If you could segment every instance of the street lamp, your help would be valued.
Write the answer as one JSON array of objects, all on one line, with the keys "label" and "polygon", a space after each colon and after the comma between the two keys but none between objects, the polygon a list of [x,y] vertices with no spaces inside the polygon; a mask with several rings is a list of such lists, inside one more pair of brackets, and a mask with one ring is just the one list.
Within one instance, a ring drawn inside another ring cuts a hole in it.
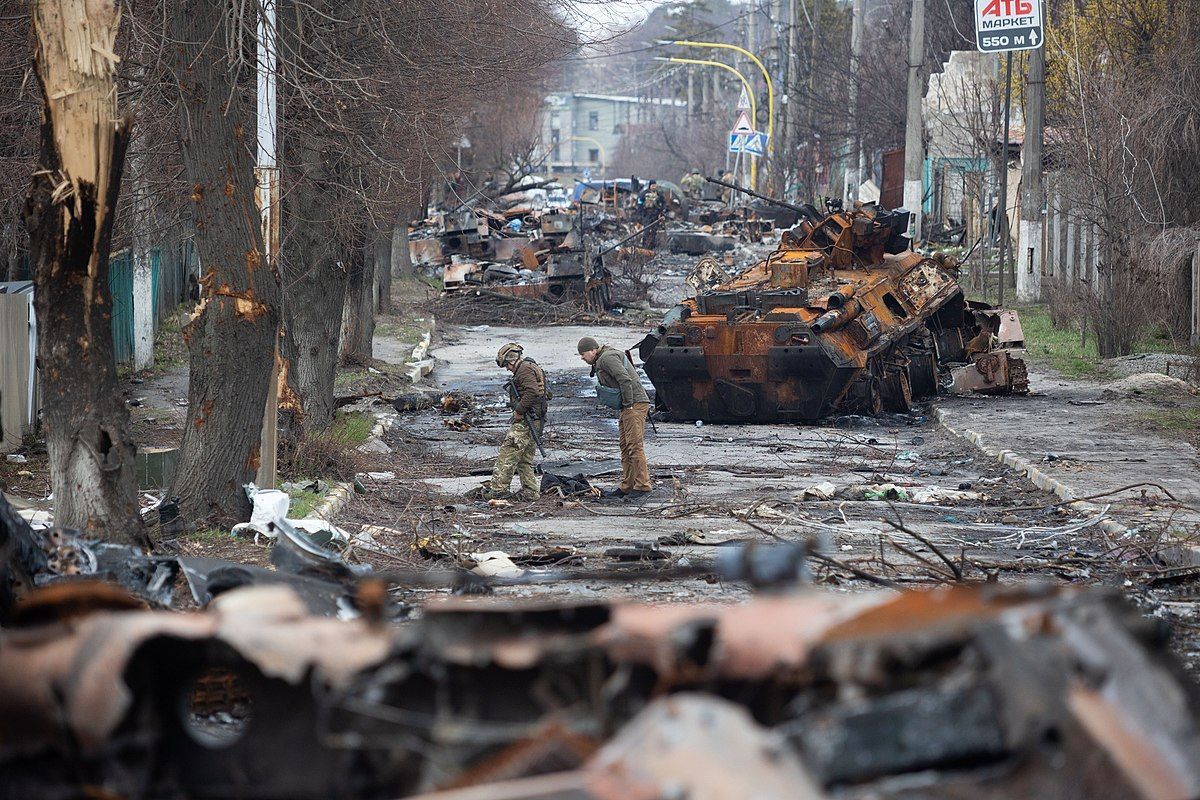
[{"label": "street lamp", "polygon": [[738,46],[725,43],[684,40],[658,40],[657,44],[666,45],[712,48],[732,50],[745,56],[755,64],[763,75],[768,93],[768,124],[767,128],[768,140],[768,154],[772,154],[774,149],[774,87],[769,72],[758,57],[749,51]]},{"label": "street lamp", "polygon": [[[655,57],[653,60],[674,63],[701,65],[721,68],[735,75],[741,82],[746,92],[750,105],[751,118],[756,118],[756,105],[755,94],[748,80],[743,73],[731,66],[717,61],[698,59],[691,59],[679,57]],[[751,188],[757,188],[757,161],[751,157],[750,165],[751,175]]]}]

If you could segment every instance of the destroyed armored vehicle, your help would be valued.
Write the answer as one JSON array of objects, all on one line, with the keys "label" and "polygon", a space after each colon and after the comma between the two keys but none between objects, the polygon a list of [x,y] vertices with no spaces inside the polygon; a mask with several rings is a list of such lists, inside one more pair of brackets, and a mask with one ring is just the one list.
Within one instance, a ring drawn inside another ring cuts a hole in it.
[{"label": "destroyed armored vehicle", "polygon": [[954,261],[909,250],[908,211],[886,211],[869,204],[846,212],[833,203],[824,216],[810,205],[793,207],[803,215],[800,224],[783,234],[779,246],[770,256],[735,277],[704,289],[675,308],[640,345],[640,354],[657,392],[657,404],[675,419],[720,422],[805,422],[836,414],[907,411],[914,399],[931,396],[952,382],[975,392],[1004,393],[1027,391],[1025,364],[1006,347],[1023,347],[1015,312],[999,312],[964,298]]}]

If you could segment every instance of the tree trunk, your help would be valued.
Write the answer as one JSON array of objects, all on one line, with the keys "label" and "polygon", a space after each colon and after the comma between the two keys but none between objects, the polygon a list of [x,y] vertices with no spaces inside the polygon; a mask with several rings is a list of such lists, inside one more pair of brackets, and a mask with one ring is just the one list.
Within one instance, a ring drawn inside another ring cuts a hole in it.
[{"label": "tree trunk", "polygon": [[366,258],[367,245],[356,245],[351,248],[347,288],[342,318],[341,359],[343,363],[368,363],[373,356],[374,302],[373,259]]},{"label": "tree trunk", "polygon": [[285,368],[281,402],[283,437],[294,443],[307,434],[326,429],[333,419],[334,384],[338,365],[342,317],[347,288],[347,253],[339,244],[330,210],[326,182],[317,179],[321,155],[312,149],[306,158],[290,148],[284,148],[288,158],[305,165],[304,175],[285,195],[283,209],[286,234],[283,262],[285,294],[285,332],[280,344]]},{"label": "tree trunk", "polygon": [[394,225],[392,233],[392,256],[391,261],[393,278],[409,278],[415,275],[409,247],[407,216]]},{"label": "tree trunk", "polygon": [[110,239],[132,118],[117,119],[114,45],[120,16],[112,5],[43,0],[34,4],[33,17],[37,38],[35,65],[44,100],[40,164],[26,198],[25,216],[36,285],[35,298],[45,426],[55,504],[54,520],[57,525],[85,530],[109,540],[129,540],[147,547],[150,543],[141,524],[138,506],[134,447],[128,411],[117,385],[111,323],[112,300],[108,285]]},{"label": "tree trunk", "polygon": [[170,491],[181,498],[180,511],[192,522],[218,524],[248,519],[251,507],[242,486],[254,480],[260,461],[260,436],[274,357],[275,339],[279,321],[279,283],[277,271],[262,262],[262,232],[254,195],[255,183],[248,133],[254,131],[253,89],[233,82],[235,74],[226,42],[238,43],[253,22],[234,18],[234,8],[214,0],[180,0],[173,5],[172,26],[177,49],[176,74],[181,90],[180,132],[183,160],[192,191],[195,242],[201,263],[201,300],[184,330],[190,357],[189,407],[180,456]]},{"label": "tree trunk", "polygon": [[392,310],[392,278],[393,268],[392,229],[381,230],[375,232],[374,251],[374,272],[376,307],[377,314],[389,314]]}]

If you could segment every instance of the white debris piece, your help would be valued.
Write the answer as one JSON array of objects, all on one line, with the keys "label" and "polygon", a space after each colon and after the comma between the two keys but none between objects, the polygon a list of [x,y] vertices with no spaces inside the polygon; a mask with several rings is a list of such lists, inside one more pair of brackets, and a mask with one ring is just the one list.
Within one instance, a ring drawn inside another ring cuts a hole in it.
[{"label": "white debris piece", "polygon": [[470,553],[469,558],[476,563],[472,571],[476,574],[487,577],[514,578],[524,574],[524,570],[519,567],[502,551],[491,551],[480,553]]},{"label": "white debris piece", "polygon": [[804,499],[822,500],[831,500],[835,495],[837,490],[835,485],[831,482],[825,481],[803,489],[803,495]]}]

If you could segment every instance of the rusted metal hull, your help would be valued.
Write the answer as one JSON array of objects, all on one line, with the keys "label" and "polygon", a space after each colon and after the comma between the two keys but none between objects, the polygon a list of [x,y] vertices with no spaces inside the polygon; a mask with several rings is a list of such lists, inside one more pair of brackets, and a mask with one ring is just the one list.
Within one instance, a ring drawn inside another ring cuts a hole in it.
[{"label": "rusted metal hull", "polygon": [[[811,422],[836,413],[876,414],[882,411],[907,411],[914,401],[938,393],[942,372],[995,345],[997,329],[1009,336],[1022,335],[1014,312],[987,312],[965,301],[950,263],[906,250],[907,242],[896,234],[907,215],[859,212],[831,214],[818,224],[804,222],[803,239],[787,232],[775,254],[737,276],[684,302],[673,316],[645,339],[640,352],[657,393],[657,403],[676,419],[731,423]],[[702,275],[692,285],[707,286]]]},{"label": "rusted metal hull", "polygon": [[[1200,796],[1200,729],[1195,688],[1180,681],[1163,646],[1137,614],[1106,594],[988,586],[898,594],[816,594],[760,598],[736,605],[556,605],[457,600],[431,604],[420,622],[403,628],[310,617],[297,597],[280,587],[233,590],[219,597],[209,612],[188,615],[110,607],[81,614],[77,596],[56,620],[48,603],[19,627],[4,628],[0,657],[0,797],[119,796],[178,798],[395,798],[445,788],[444,797],[546,797],[548,787],[571,787],[579,798],[666,798],[670,785],[690,786],[689,798],[753,797],[992,798],[1029,797],[1178,800]],[[244,704],[227,724],[207,718],[222,701]],[[497,785],[455,796],[454,790],[491,782]]]}]

